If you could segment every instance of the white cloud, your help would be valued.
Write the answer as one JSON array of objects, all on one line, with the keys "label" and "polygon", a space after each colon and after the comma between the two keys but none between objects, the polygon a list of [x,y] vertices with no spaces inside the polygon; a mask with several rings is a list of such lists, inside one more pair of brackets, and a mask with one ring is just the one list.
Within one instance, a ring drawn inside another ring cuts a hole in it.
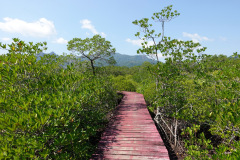
[{"label": "white cloud", "polygon": [[192,41],[196,43],[202,41],[212,41],[214,40],[207,37],[198,35],[197,33],[193,34],[188,33],[184,32],[183,33],[183,37],[186,37],[191,38]]},{"label": "white cloud", "polygon": [[46,37],[57,34],[56,33],[56,30],[54,25],[53,22],[48,20],[44,18],[40,18],[38,21],[32,22],[28,22],[18,19],[14,19],[7,17],[3,19],[4,21],[5,22],[0,22],[0,30],[11,33],[17,33],[21,34],[25,36],[40,37]]},{"label": "white cloud", "polygon": [[140,39],[136,40],[132,40],[128,38],[127,40],[126,38],[126,42],[128,42],[134,45],[141,46],[142,46],[141,43],[143,43],[143,40]]},{"label": "white cloud", "polygon": [[104,37],[105,39],[106,35],[104,32],[103,32],[101,32],[102,37]]},{"label": "white cloud", "polygon": [[12,39],[5,37],[1,38],[1,41],[6,42],[12,41],[10,40]]},{"label": "white cloud", "polygon": [[95,28],[91,23],[92,22],[87,19],[83,19],[85,20],[81,20],[80,23],[82,24],[82,28],[87,29],[88,29],[94,34],[98,34],[97,30]]},{"label": "white cloud", "polygon": [[151,57],[156,60],[157,58],[158,55],[158,59],[163,59],[169,56],[163,56],[162,53],[158,53],[156,57],[156,54],[154,54],[148,55]]},{"label": "white cloud", "polygon": [[[132,40],[129,38],[125,40],[127,41],[125,42],[128,42],[134,45],[140,46],[141,48],[142,44],[140,44],[144,42],[144,40],[140,39],[136,40]],[[154,42],[152,41],[148,41],[148,46],[150,46],[154,45]]]},{"label": "white cloud", "polygon": [[59,38],[52,42],[55,42],[53,43],[63,44],[67,44],[68,42],[68,41],[61,37],[62,38]]},{"label": "white cloud", "polygon": [[[92,25],[91,21],[87,19],[84,19],[79,22],[82,24],[81,28],[90,30],[93,34],[99,34],[99,32],[94,28],[96,27]],[[103,32],[101,32],[100,35],[103,35],[101,36],[106,37],[106,34]]]},{"label": "white cloud", "polygon": [[154,42],[152,41],[148,41],[148,45],[150,46],[153,46],[154,44]]}]

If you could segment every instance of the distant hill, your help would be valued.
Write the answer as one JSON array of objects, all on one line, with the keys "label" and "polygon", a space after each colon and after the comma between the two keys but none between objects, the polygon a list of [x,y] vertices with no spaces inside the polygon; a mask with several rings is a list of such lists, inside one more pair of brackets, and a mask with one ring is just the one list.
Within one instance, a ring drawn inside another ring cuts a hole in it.
[{"label": "distant hill", "polygon": [[57,57],[57,54],[53,52],[47,53],[40,52],[40,53],[36,55],[37,59],[37,61],[41,59],[41,57],[42,57],[46,54],[52,55],[56,55]]},{"label": "distant hill", "polygon": [[116,53],[114,56],[115,59],[117,63],[116,62],[116,66],[125,66],[130,67],[135,66],[139,66],[144,62],[150,62],[150,63],[154,64],[157,62],[153,60],[144,55],[132,55],[134,56],[127,55]]},{"label": "distant hill", "polygon": [[[116,62],[116,66],[125,66],[130,67],[135,66],[139,66],[143,63],[145,62],[149,62],[153,64],[156,64],[156,61],[153,60],[144,55],[133,55],[133,56],[121,54],[119,53],[115,53],[113,56],[117,63]],[[49,53],[39,53],[37,56],[37,60],[41,60],[39,59],[46,54],[50,54],[53,55],[51,54],[57,55],[53,52]],[[87,60],[83,58],[82,58],[82,60]],[[108,65],[104,63],[103,63],[103,65]],[[80,56],[79,58],[81,58]]]}]

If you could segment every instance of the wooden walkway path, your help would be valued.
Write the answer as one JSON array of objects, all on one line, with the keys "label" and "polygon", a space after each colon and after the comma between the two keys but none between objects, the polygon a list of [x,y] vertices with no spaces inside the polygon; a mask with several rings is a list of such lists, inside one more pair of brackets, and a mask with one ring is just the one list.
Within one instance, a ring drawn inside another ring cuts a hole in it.
[{"label": "wooden walkway path", "polygon": [[137,159],[141,160],[150,159],[158,160],[159,159],[169,159],[168,152],[148,111],[143,95],[133,92],[123,92],[125,96],[122,101],[118,106],[116,115],[113,122],[111,123],[103,134],[100,141],[98,145],[97,151],[93,155],[91,159],[129,159]]}]

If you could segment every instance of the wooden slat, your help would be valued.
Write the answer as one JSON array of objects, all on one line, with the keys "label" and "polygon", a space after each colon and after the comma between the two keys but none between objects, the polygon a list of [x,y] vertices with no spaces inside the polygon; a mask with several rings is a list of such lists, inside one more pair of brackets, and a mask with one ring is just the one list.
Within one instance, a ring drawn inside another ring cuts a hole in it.
[{"label": "wooden slat", "polygon": [[117,113],[114,118],[114,122],[109,126],[103,134],[97,148],[96,152],[93,154],[91,159],[127,159],[142,159],[140,160],[148,159],[152,159],[159,160],[157,159],[166,160],[170,159],[169,158],[168,152],[164,144],[148,111],[143,95],[133,92],[124,92],[124,97],[122,101],[117,108]]}]

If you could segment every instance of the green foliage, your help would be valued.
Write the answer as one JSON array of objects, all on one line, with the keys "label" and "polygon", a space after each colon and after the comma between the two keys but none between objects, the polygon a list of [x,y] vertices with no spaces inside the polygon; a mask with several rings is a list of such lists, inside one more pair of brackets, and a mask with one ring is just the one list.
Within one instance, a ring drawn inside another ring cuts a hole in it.
[{"label": "green foliage", "polygon": [[110,41],[107,41],[99,35],[95,35],[91,38],[82,39],[80,38],[74,38],[68,42],[68,50],[72,51],[72,52],[80,55],[84,58],[87,58],[90,62],[94,76],[95,74],[95,68],[94,64],[96,60],[103,60],[109,63],[110,64],[115,64],[116,62],[113,57],[110,56],[115,53],[115,48],[112,48],[112,46]]},{"label": "green foliage", "polygon": [[156,84],[154,83],[149,83],[145,84],[145,85],[141,87],[140,93],[142,93],[143,94],[146,101],[149,105],[155,109],[156,105],[155,103],[157,98],[158,98],[158,96],[156,90]]},{"label": "green foliage", "polygon": [[[144,18],[140,20],[136,20],[132,22],[134,25],[138,25],[141,29],[144,35],[142,37],[140,32],[136,32],[135,36],[143,40],[142,44],[142,48],[138,49],[136,53],[143,53],[149,55],[153,55],[155,56],[157,61],[159,62],[159,53],[163,54],[163,56],[167,56],[172,53],[171,49],[174,47],[178,47],[179,43],[181,45],[184,43],[181,40],[181,44],[177,39],[171,40],[170,41],[170,37],[165,37],[164,34],[164,22],[167,22],[180,15],[176,10],[172,13],[172,5],[165,7],[161,12],[155,13],[153,14],[152,19],[156,21],[157,22],[161,22],[162,24],[162,33],[154,33],[156,32],[153,28],[152,30],[153,24],[149,23],[149,19],[148,18]],[[153,41],[153,45],[149,45],[149,40]],[[162,39],[158,42],[157,43],[158,38]],[[198,46],[197,44],[196,47]]]},{"label": "green foliage", "polygon": [[134,82],[131,78],[131,76],[119,76],[115,77],[112,77],[112,79],[114,83],[114,87],[115,87],[117,91],[131,91],[135,92],[136,90],[136,82]]},{"label": "green foliage", "polygon": [[36,54],[45,48],[45,43],[39,43],[35,44],[31,43],[27,44],[19,39],[12,39],[15,41],[7,47],[7,45],[1,44],[0,48],[9,50],[7,55],[0,55],[0,74],[1,72],[0,82],[0,159],[88,159],[94,150],[94,138],[99,130],[103,128],[106,121],[106,114],[113,109],[117,101],[117,95],[109,78],[93,76],[91,74],[80,72],[82,70],[77,62],[68,65],[66,69],[62,67],[70,57],[62,56],[46,55],[36,62]]},{"label": "green foliage", "polygon": [[[144,41],[137,53],[143,53],[149,55],[155,55],[158,62],[154,67],[149,68],[151,76],[144,80],[150,84],[140,83],[140,91],[145,97],[150,104],[151,110],[155,109],[157,112],[155,119],[165,132],[170,142],[176,147],[181,145],[181,139],[187,150],[187,154],[186,159],[239,159],[239,147],[240,127],[239,112],[240,98],[239,89],[240,65],[237,53],[234,54],[232,59],[222,55],[216,56],[204,55],[205,47],[201,47],[199,43],[195,43],[192,41],[183,41],[164,36],[164,23],[179,15],[176,11],[172,12],[172,6],[168,6],[159,13],[154,13],[152,19],[162,23],[162,33],[157,33],[152,29],[153,25],[149,23],[149,19],[145,18],[133,21],[133,24],[140,26],[143,36],[138,31],[135,35]],[[158,57],[158,52],[165,56],[165,63],[160,63]],[[199,129],[206,125],[210,127],[203,129]],[[153,45],[149,45],[149,40],[153,41]],[[161,40],[157,42],[158,38]]]},{"label": "green foliage", "polygon": [[132,75],[134,72],[135,71],[131,68],[124,66],[105,66],[104,68],[103,66],[99,72],[99,74],[108,76],[111,75],[115,77],[120,76]]},{"label": "green foliage", "polygon": [[[240,109],[239,92],[240,88],[239,81],[239,71],[240,67],[239,63],[239,59],[232,59],[222,55],[216,56],[207,56],[203,55],[203,59],[196,62],[194,61],[182,62],[182,65],[178,64],[174,65],[174,62],[168,62],[156,65],[156,69],[159,69],[158,75],[161,75],[157,91],[155,88],[154,78],[149,77],[148,81],[153,82],[146,85],[142,85],[141,93],[143,93],[146,100],[150,103],[151,109],[155,107],[155,109],[160,108],[162,118],[169,121],[171,126],[175,126],[171,119],[178,119],[179,127],[182,131],[177,131],[178,135],[183,141],[187,150],[187,155],[186,159],[238,159],[240,148],[239,149],[240,125],[239,117]],[[209,128],[204,130],[199,128],[201,126],[208,124]],[[154,72],[154,67],[150,69]],[[167,128],[163,125],[166,130]]]}]

